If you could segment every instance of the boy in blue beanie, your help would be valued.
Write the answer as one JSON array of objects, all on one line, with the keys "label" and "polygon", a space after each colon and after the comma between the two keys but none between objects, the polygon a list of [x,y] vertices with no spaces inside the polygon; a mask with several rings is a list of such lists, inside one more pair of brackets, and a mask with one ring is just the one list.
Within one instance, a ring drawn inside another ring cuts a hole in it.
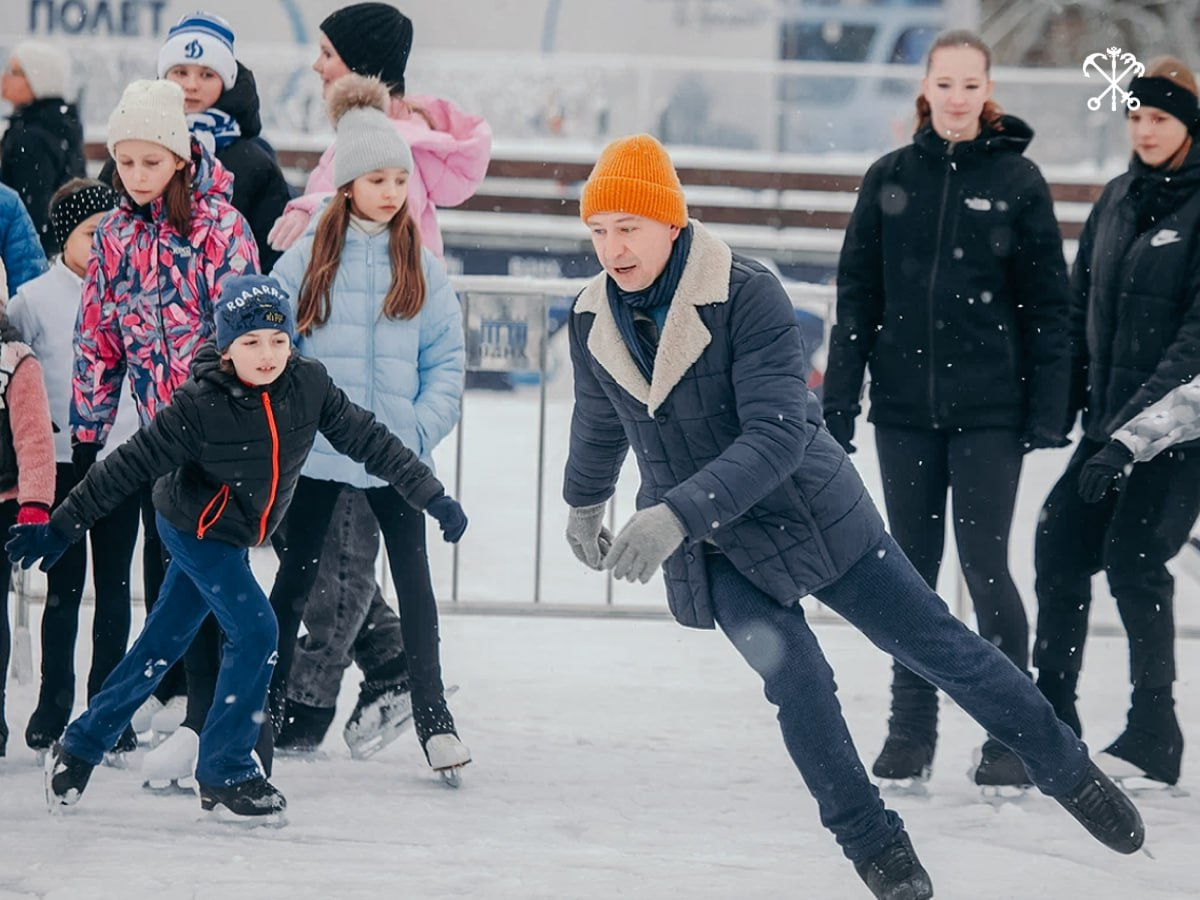
[{"label": "boy in blue beanie", "polygon": [[14,526],[7,548],[12,559],[27,568],[39,559],[47,570],[93,523],[146,483],[153,482],[158,528],[173,558],[159,598],[138,638],[85,711],[54,745],[46,764],[46,797],[51,810],[77,803],[93,770],[170,666],[182,656],[204,617],[212,611],[227,638],[215,695],[230,699],[212,708],[201,734],[196,775],[203,809],[236,816],[261,816],[279,822],[286,799],[263,775],[251,754],[259,733],[267,689],[276,656],[277,627],[271,607],[250,570],[248,547],[264,544],[287,512],[300,471],[319,430],[338,449],[393,485],[409,504],[437,518],[446,541],[457,542],[466,528],[466,516],[425,464],[368,412],[350,402],[318,362],[292,352],[293,322],[287,295],[273,278],[251,275],[227,280],[215,310],[216,342],[198,350],[188,379],[154,420],[91,470],[43,526]]}]

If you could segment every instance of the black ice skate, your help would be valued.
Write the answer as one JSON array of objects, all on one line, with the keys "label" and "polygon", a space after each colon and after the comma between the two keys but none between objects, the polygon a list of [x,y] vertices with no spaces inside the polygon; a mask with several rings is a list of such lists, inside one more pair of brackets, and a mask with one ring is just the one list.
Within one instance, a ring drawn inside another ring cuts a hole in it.
[{"label": "black ice skate", "polygon": [[213,812],[216,817],[223,820],[254,824],[285,825],[283,814],[287,805],[285,797],[265,778],[260,776],[231,786],[211,786],[199,785],[202,810]]},{"label": "black ice skate", "polygon": [[1144,841],[1144,827],[1139,813],[1134,805],[1108,777],[1101,772],[1094,762],[1090,762],[1088,773],[1080,785],[1068,793],[1054,798],[1098,840],[1114,851],[1130,855],[1140,849]]},{"label": "black ice skate", "polygon": [[896,840],[873,858],[855,864],[855,869],[877,900],[927,900],[934,896],[931,879],[917,857],[907,834],[902,832]]},{"label": "black ice skate", "polygon": [[274,747],[276,752],[289,755],[306,755],[311,756],[316,753],[324,739],[336,713],[336,708],[319,708],[288,700],[283,726],[275,740]]},{"label": "black ice skate", "polygon": [[1159,789],[1176,785],[1180,776],[1184,739],[1169,691],[1144,691],[1136,689],[1124,732],[1102,752],[1098,759],[1101,768],[1124,788],[1132,790]]},{"label": "black ice skate", "polygon": [[892,791],[924,793],[924,783],[930,778],[934,747],[934,741],[913,738],[905,734],[889,734],[884,745],[872,767],[872,774],[877,778],[891,782],[888,786]]},{"label": "black ice skate", "polygon": [[1009,748],[995,739],[989,737],[983,745],[980,760],[973,774],[974,783],[980,787],[985,798],[1002,800],[1019,798],[1025,794],[1032,784],[1023,764],[1018,756]]},{"label": "black ice skate", "polygon": [[59,742],[55,741],[52,745],[44,765],[45,796],[48,809],[53,813],[65,806],[75,805],[79,801],[95,766],[66,751]]}]

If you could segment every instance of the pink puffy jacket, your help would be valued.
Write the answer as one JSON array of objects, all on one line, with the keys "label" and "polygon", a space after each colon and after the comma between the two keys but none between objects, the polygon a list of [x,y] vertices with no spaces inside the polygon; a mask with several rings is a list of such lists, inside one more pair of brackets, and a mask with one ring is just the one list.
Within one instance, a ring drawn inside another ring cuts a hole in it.
[{"label": "pink puffy jacket", "polygon": [[[446,100],[429,97],[392,98],[389,115],[396,129],[412,149],[415,171],[409,174],[408,210],[417,223],[423,244],[439,257],[443,257],[443,243],[436,216],[436,207],[450,207],[462,203],[478,189],[490,162],[491,128],[482,117],[465,113]],[[326,150],[308,178],[304,195],[289,202],[284,216],[295,211],[304,213],[309,217],[337,187],[332,180],[332,166],[337,142]],[[421,114],[411,108],[420,108],[433,122],[432,128]]]}]

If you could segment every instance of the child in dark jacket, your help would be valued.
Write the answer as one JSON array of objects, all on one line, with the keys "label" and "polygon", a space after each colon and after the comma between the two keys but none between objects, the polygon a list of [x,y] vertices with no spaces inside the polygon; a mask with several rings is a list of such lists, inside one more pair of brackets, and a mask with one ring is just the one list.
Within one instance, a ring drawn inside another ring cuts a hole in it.
[{"label": "child in dark jacket", "polygon": [[93,770],[170,665],[181,657],[205,616],[213,612],[227,638],[216,691],[226,702],[213,706],[202,732],[197,772],[202,808],[242,816],[274,816],[286,809],[286,799],[263,775],[250,754],[257,738],[276,652],[277,627],[269,603],[250,570],[248,548],[266,542],[287,511],[301,470],[319,430],[334,446],[395,487],[409,504],[437,518],[447,541],[458,541],[467,525],[463,511],[419,458],[369,413],[351,403],[319,363],[292,354],[293,325],[288,297],[273,279],[255,275],[230,279],[216,308],[216,347],[208,343],[196,354],[191,375],[151,423],[110,456],[95,465],[44,525],[13,528],[8,550],[13,560],[27,567],[40,558],[45,570],[98,519],[145,484],[153,481],[159,531],[173,556],[160,597],[139,637],[84,713],[66,729],[46,763],[46,793],[51,808],[77,803]]},{"label": "child in dark jacket", "polygon": [[271,248],[267,241],[268,234],[290,199],[289,188],[278,163],[261,138],[260,102],[253,73],[235,58],[233,29],[225,19],[202,11],[185,14],[170,30],[157,58],[157,76],[177,83],[184,90],[185,110],[191,135],[196,138],[234,175],[232,204],[249,222],[257,244],[262,273],[268,274],[281,252]]}]

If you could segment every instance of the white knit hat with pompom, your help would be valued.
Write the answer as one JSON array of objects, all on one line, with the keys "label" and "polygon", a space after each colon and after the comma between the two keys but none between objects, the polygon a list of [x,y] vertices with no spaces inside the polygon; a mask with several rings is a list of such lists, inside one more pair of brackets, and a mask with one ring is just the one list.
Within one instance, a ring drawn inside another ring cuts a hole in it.
[{"label": "white knit hat with pompom", "polygon": [[334,184],[340,188],[369,172],[385,168],[401,168],[411,173],[413,166],[412,152],[406,141],[399,135],[385,111],[390,100],[387,88],[379,78],[348,74],[334,82],[327,102],[329,117],[335,124],[337,134],[333,164]]}]

